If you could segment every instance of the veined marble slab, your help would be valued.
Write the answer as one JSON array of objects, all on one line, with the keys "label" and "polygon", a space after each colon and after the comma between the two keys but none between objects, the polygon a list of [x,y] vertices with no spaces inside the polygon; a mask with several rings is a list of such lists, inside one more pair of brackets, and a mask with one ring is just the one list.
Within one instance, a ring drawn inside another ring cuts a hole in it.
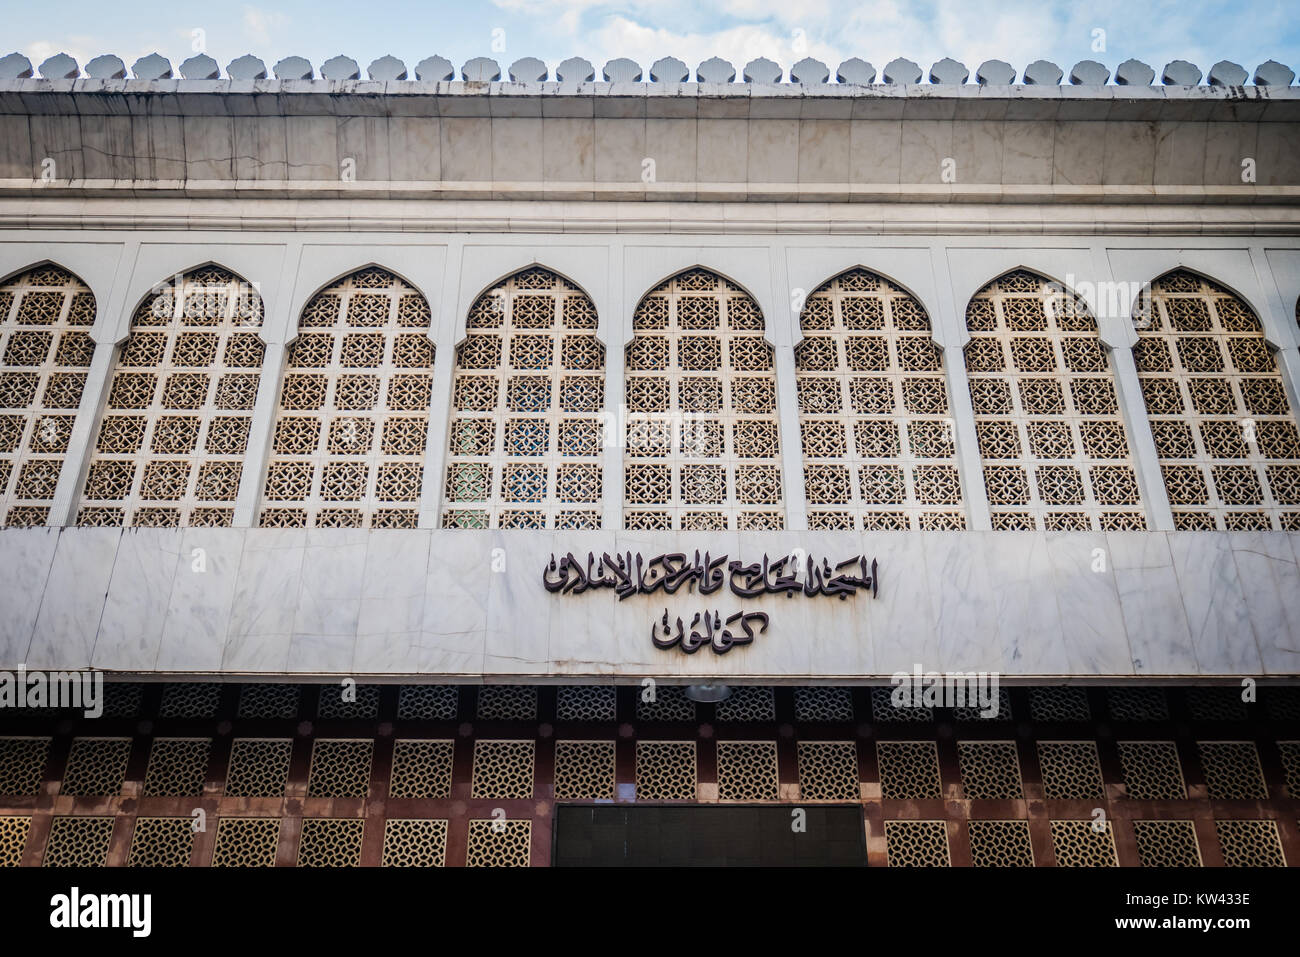
[{"label": "veined marble slab", "polygon": [[[126,674],[183,678],[224,677],[576,681],[713,678],[781,683],[879,681],[898,671],[990,671],[1012,680],[1291,677],[1300,676],[1300,537],[1281,533],[958,533],[333,530],[0,529],[0,668],[94,668]],[[878,598],[861,589],[846,598],[798,593],[739,596],[727,585],[705,596],[693,585],[620,599],[611,587],[566,594],[547,591],[542,574],[551,557],[682,553],[693,561],[696,551],[748,563],[795,554],[803,581],[807,557],[833,564],[861,555],[878,562]],[[767,614],[767,630],[723,655],[706,645],[692,654],[656,647],[651,640],[665,613],[686,626],[708,611],[724,620],[740,612]]]}]

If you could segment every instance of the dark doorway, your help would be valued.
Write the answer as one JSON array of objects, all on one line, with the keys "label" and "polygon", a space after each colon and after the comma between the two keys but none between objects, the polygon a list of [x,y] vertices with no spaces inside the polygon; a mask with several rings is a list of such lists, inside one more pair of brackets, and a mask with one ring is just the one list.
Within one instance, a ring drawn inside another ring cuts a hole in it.
[{"label": "dark doorway", "polygon": [[862,813],[859,806],[802,806],[804,830],[795,831],[794,806],[588,806],[561,805],[556,808],[553,856],[553,866],[863,866],[866,862]]}]

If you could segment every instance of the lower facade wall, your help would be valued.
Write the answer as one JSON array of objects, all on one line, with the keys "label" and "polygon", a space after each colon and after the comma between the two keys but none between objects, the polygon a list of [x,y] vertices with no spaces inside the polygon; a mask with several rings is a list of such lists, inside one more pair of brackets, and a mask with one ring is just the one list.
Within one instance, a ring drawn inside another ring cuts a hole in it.
[{"label": "lower facade wall", "polygon": [[0,865],[546,866],[552,862],[552,826],[557,804],[766,804],[859,806],[869,866],[1300,865],[1300,687],[1261,686],[1258,702],[1243,703],[1238,687],[1004,687],[996,719],[954,709],[894,709],[887,687],[739,687],[724,705],[693,704],[678,687],[659,685],[651,702],[642,686],[358,686],[354,701],[343,700],[340,685],[109,684],[105,714],[4,712],[0,720]]},{"label": "lower facade wall", "polygon": [[[1239,675],[1283,681],[1300,679],[1300,532],[688,532],[411,529],[41,528],[0,530],[0,585],[7,585],[0,623],[0,669],[97,670],[145,680],[391,680],[437,675],[448,681],[525,683],[716,679],[731,683],[862,682],[916,670],[997,672],[1009,681],[1228,681]],[[852,597],[751,591],[744,569],[791,555],[833,564],[865,558],[877,564],[871,589],[853,587]],[[651,559],[682,554],[700,570],[708,559],[727,567],[727,583],[707,595],[690,579],[670,595],[654,582],[623,598],[597,564],[605,554],[646,563],[641,580],[662,580]],[[664,650],[652,641],[666,613],[686,626],[706,609],[730,624],[734,613],[770,615],[750,643],[685,653],[685,643]],[[582,589],[576,577],[584,566],[605,583]],[[552,563],[572,557],[566,589]]]}]

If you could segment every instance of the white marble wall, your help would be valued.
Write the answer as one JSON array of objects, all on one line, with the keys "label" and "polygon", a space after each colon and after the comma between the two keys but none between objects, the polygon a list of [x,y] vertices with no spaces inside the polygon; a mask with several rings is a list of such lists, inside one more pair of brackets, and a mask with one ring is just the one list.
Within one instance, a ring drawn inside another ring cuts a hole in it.
[{"label": "white marble wall", "polygon": [[[601,681],[715,676],[779,682],[879,679],[899,670],[988,670],[1019,678],[1298,676],[1300,667],[1300,533],[922,533],[772,532],[752,533],[536,532],[43,528],[0,530],[0,668],[84,668],[180,677],[356,676],[367,680],[437,675],[452,679]],[[541,572],[552,554],[633,550],[646,556],[699,549],[749,561],[799,550],[836,561],[861,553],[879,560],[880,596],[739,598],[726,589],[705,598],[689,590],[618,600],[611,589],[559,596],[544,590]],[[692,656],[654,648],[649,633],[665,609],[689,622],[696,611],[765,611],[772,617],[768,632],[722,656],[705,647]]]}]

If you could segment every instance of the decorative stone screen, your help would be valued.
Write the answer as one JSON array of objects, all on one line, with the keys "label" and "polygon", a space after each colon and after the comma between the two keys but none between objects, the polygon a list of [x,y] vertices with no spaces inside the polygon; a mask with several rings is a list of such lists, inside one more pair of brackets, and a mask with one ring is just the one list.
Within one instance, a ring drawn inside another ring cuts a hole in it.
[{"label": "decorative stone screen", "polygon": [[56,266],[48,265],[30,270],[0,285],[0,526],[38,526],[46,523],[94,350],[90,332],[97,311],[93,295],[75,276]]},{"label": "decorative stone screen", "polygon": [[42,776],[48,759],[51,741],[50,737],[0,737],[0,794],[36,796]]},{"label": "decorative stone screen", "polygon": [[189,866],[195,834],[193,819],[188,817],[137,817],[127,862],[128,866],[151,866],[174,867]]},{"label": "decorative stone screen", "polygon": [[72,741],[59,794],[78,796],[112,796],[120,793],[124,782],[131,748],[131,740],[127,738],[81,737]]},{"label": "decorative stone screen", "polygon": [[1257,745],[1250,741],[1198,741],[1197,745],[1204,777],[1210,797],[1215,800],[1261,800],[1269,797],[1260,762]]},{"label": "decorative stone screen", "polygon": [[0,867],[15,867],[20,865],[23,852],[30,830],[31,818],[27,816],[10,815],[0,817]]},{"label": "decorative stone screen", "polygon": [[935,743],[930,741],[879,741],[876,746],[882,797],[896,800],[938,799],[942,797],[938,759]]},{"label": "decorative stone screen", "polygon": [[219,821],[211,866],[265,867],[274,866],[281,821],[277,818],[256,818],[222,817]]},{"label": "decorative stone screen", "polygon": [[57,816],[52,819],[43,860],[43,866],[62,867],[100,867],[105,865],[114,826],[114,818],[109,816],[79,817]]},{"label": "decorative stone screen", "polygon": [[915,866],[919,867],[950,866],[950,856],[945,821],[892,820],[884,822],[889,867]]},{"label": "decorative stone screen", "polygon": [[637,740],[635,753],[636,769],[636,793],[638,799],[692,801],[697,798],[697,756],[696,741],[682,742]]},{"label": "decorative stone screen", "polygon": [[591,529],[600,528],[602,485],[602,410],[604,406],[604,348],[596,338],[597,316],[589,297],[550,271],[534,268],[518,273],[481,295],[469,311],[466,339],[457,347],[442,524],[452,528],[532,528]]},{"label": "decorative stone screen", "polygon": [[972,337],[965,350],[969,385],[994,530],[1140,530],[1146,527],[1126,432],[1119,409],[1109,358],[1098,338],[1096,323],[1084,303],[1037,275],[1017,270],[980,289],[967,306],[967,327]]},{"label": "decorative stone screen", "polygon": [[779,795],[778,752],[776,742],[754,741],[718,741],[717,746],[718,797],[725,801],[775,801]]},{"label": "decorative stone screen", "polygon": [[1039,762],[1045,796],[1050,799],[1061,800],[1083,800],[1104,798],[1103,782],[1097,749],[1094,741],[1038,741]]},{"label": "decorative stone screen", "polygon": [[616,757],[615,741],[558,740],[555,744],[555,799],[560,800],[611,800],[615,797]]},{"label": "decorative stone screen", "polygon": [[[741,714],[704,702],[687,711],[643,710],[639,684],[613,686],[614,700],[577,714],[555,686],[534,686],[476,706],[472,686],[451,699],[438,687],[436,716],[410,710],[411,686],[382,685],[373,712],[318,714],[319,684],[293,686],[300,711],[248,712],[254,685],[146,683],[132,711],[87,718],[80,709],[0,709],[0,866],[165,864],[187,866],[545,865],[566,860],[551,831],[565,806],[609,838],[598,811],[645,813],[659,835],[677,840],[683,820],[730,808],[781,812],[781,826],[767,833],[755,815],[742,842],[725,841],[727,861],[747,853],[758,863],[772,863],[773,841],[789,839],[800,856],[811,847],[789,831],[792,810],[807,809],[809,835],[831,820],[819,814],[833,804],[856,818],[854,850],[843,862],[885,866],[1058,866],[1279,864],[1300,861],[1296,810],[1300,752],[1294,731],[1300,688],[1261,684],[1258,701],[1240,702],[1240,688],[1080,688],[1073,703],[1043,687],[1004,687],[1011,705],[995,717],[954,725],[954,709],[937,704],[928,721],[882,722],[873,714],[871,687],[804,688],[756,686]],[[1200,712],[1204,690],[1233,692],[1245,714]],[[1110,707],[1126,697],[1143,698],[1142,706],[1111,717]],[[190,813],[201,795],[207,827],[195,833]],[[198,690],[210,686],[219,691],[212,709]]]},{"label": "decorative stone screen", "polygon": [[1141,800],[1181,800],[1186,798],[1186,789],[1175,742],[1134,741],[1116,743],[1124,775],[1127,796]]},{"label": "decorative stone screen", "polygon": [[1028,822],[1019,820],[971,820],[968,825],[968,835],[971,851],[972,866],[1007,867],[1034,867],[1034,860]]},{"label": "decorative stone screen", "polygon": [[1140,303],[1135,319],[1139,335],[1135,358],[1166,487],[1178,530],[1300,530],[1300,436],[1273,356],[1256,316],[1245,303],[1221,286],[1185,271],[1176,271],[1154,282],[1149,299]]},{"label": "decorative stone screen", "polygon": [[368,792],[371,774],[373,753],[373,739],[342,740],[316,739],[313,750],[307,792],[307,797],[365,797]]},{"label": "decorative stone screen", "polygon": [[1215,827],[1222,849],[1225,867],[1277,867],[1286,866],[1286,859],[1279,842],[1277,822],[1270,820],[1216,820]]},{"label": "decorative stone screen", "polygon": [[453,773],[454,740],[397,740],[394,747],[389,792],[390,797],[428,799],[450,797]]},{"label": "decorative stone screen", "polygon": [[211,738],[154,738],[144,783],[143,795],[150,796],[197,797],[201,795],[212,746]]},{"label": "decorative stone screen", "polygon": [[801,318],[803,340],[795,350],[804,476],[810,529],[956,530],[966,527],[940,348],[931,339],[929,318],[916,299],[869,272],[853,269],[828,283],[809,296]]},{"label": "decorative stone screen", "polygon": [[1109,821],[1102,823],[1096,820],[1051,820],[1050,827],[1053,848],[1058,867],[1101,867],[1118,866],[1112,826]]},{"label": "decorative stone screen", "polygon": [[225,795],[232,797],[279,797],[284,794],[289,772],[292,753],[292,740],[236,738],[233,742],[227,772]]},{"label": "decorative stone screen", "polygon": [[773,350],[763,337],[763,318],[753,299],[728,281],[706,270],[693,270],[676,276],[644,296],[633,316],[634,339],[626,348],[625,526],[631,529],[666,530],[779,529],[784,525]]},{"label": "decorative stone screen", "polygon": [[860,799],[860,782],[857,749],[853,741],[799,741],[797,745],[797,763],[800,798],[806,800],[826,800],[855,801]]},{"label": "decorative stone screen", "polygon": [[383,866],[428,867],[440,867],[445,865],[448,821],[435,819],[390,819],[386,822],[381,862]]},{"label": "decorative stone screen", "polygon": [[431,319],[428,305],[418,292],[389,272],[369,267],[318,293],[302,311],[298,338],[289,346],[263,496],[260,524],[265,527],[416,528],[426,446],[435,349],[428,336]]},{"label": "decorative stone screen", "polygon": [[361,820],[314,818],[303,818],[296,865],[300,867],[354,867],[359,865],[364,837],[365,822]]},{"label": "decorative stone screen", "polygon": [[562,686],[557,689],[557,702],[556,711],[557,721],[614,721],[616,713],[616,696],[614,686]]},{"label": "decorative stone screen", "polygon": [[1016,800],[1024,797],[1017,747],[1015,741],[958,741],[958,752],[964,795],[968,799]]},{"label": "decorative stone screen", "polygon": [[535,760],[535,746],[533,741],[514,741],[480,740],[474,744],[471,797],[491,799],[525,799],[532,797],[534,786]]},{"label": "decorative stone screen", "polygon": [[77,522],[88,526],[230,526],[240,481],[264,351],[258,332],[262,321],[262,302],[251,286],[223,268],[209,266],[191,272],[148,296],[135,311],[129,338],[120,346],[82,493]]},{"label": "decorative stone screen", "polygon": [[1199,847],[1193,822],[1184,820],[1134,820],[1133,826],[1138,852],[1142,866],[1151,867],[1163,866],[1170,867],[1178,866],[1199,867],[1202,863]]},{"label": "decorative stone screen", "polygon": [[527,820],[477,820],[469,821],[466,867],[528,867],[529,863],[532,822]]}]

